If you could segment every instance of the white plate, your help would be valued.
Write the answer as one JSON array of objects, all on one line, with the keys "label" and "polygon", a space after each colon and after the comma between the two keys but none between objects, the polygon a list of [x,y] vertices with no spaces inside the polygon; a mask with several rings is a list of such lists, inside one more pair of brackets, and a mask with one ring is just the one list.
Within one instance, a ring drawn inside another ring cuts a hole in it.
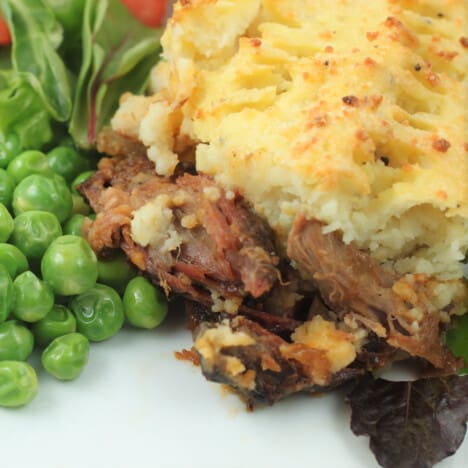
[{"label": "white plate", "polygon": [[[176,360],[173,351],[191,347],[191,336],[179,321],[172,319],[156,330],[149,332],[126,329],[108,342],[92,345],[89,365],[76,382],[60,383],[39,370],[40,388],[38,396],[30,405],[19,410],[0,409],[0,468],[274,468],[365,468],[378,466],[368,448],[368,438],[354,436],[349,429],[349,412],[338,394],[316,397],[302,395],[290,398],[274,406],[249,413],[236,396],[223,392],[220,386],[206,381],[198,369],[189,363]],[[439,468],[458,468],[468,466],[468,439],[456,454],[440,464]]]}]

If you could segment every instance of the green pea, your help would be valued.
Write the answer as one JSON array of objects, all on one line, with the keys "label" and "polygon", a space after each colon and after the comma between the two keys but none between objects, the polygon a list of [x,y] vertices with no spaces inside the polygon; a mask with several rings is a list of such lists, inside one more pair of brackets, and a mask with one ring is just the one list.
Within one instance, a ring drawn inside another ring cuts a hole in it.
[{"label": "green pea", "polygon": [[97,342],[107,340],[116,334],[122,327],[124,320],[124,308],[121,298],[115,290],[105,285],[96,284],[96,286],[77,296],[70,303],[70,307],[76,318],[78,331],[84,335],[91,341]]},{"label": "green pea", "polygon": [[34,345],[34,337],[30,330],[15,320],[10,320],[1,324],[0,325],[0,361],[8,360],[17,361],[26,361],[32,353]]},{"label": "green pea", "polygon": [[36,322],[45,317],[53,307],[54,303],[54,295],[52,289],[48,284],[40,280],[32,271],[26,271],[16,277],[13,283],[15,298],[13,310],[13,315],[17,318],[26,322]]},{"label": "green pea", "polygon": [[87,217],[82,214],[77,213],[72,215],[65,223],[63,227],[63,234],[69,235],[82,236],[82,228],[85,221]]},{"label": "green pea", "polygon": [[89,244],[82,237],[70,235],[66,235],[57,238],[53,241],[44,254],[41,263],[41,270],[43,279],[51,285],[55,293],[66,296],[74,295],[82,293],[93,286],[96,282],[98,273],[97,264],[97,258]]},{"label": "green pea", "polygon": [[11,160],[17,156],[21,151],[21,145],[19,137],[15,134],[9,134],[4,140],[0,141],[0,168],[4,168],[7,167]]},{"label": "green pea", "polygon": [[75,332],[76,330],[76,319],[69,309],[63,305],[55,304],[49,313],[42,319],[32,325],[32,329],[36,343],[42,346],[46,346],[52,341],[60,336]]},{"label": "green pea", "polygon": [[54,377],[60,380],[74,380],[80,375],[88,360],[89,350],[89,342],[86,337],[79,333],[70,333],[54,339],[43,352],[41,358],[42,365],[46,371]]},{"label": "green pea", "polygon": [[0,263],[0,323],[4,322],[9,316],[13,309],[14,299],[14,291],[13,282],[10,275],[5,267]]},{"label": "green pea", "polygon": [[72,209],[71,214],[80,214],[87,215],[91,212],[91,208],[90,207],[81,195],[72,194],[73,205]]},{"label": "green pea", "polygon": [[0,406],[7,407],[17,407],[25,405],[31,402],[36,396],[38,389],[38,382],[35,370],[28,364],[24,362],[12,361],[0,361]]},{"label": "green pea", "polygon": [[72,208],[72,199],[71,194],[63,178],[57,175],[50,177],[42,175],[34,174],[23,179],[16,187],[14,191],[12,204],[14,212],[16,216],[24,212],[34,210],[47,211],[53,213],[61,223],[69,216]]},{"label": "green pea", "polygon": [[82,172],[88,168],[88,161],[79,154],[73,147],[65,146],[60,146],[51,150],[47,155],[48,164],[55,172],[63,177],[69,183],[81,172]]},{"label": "green pea", "polygon": [[136,276],[136,270],[129,262],[125,254],[120,250],[115,252],[111,258],[103,260],[98,260],[98,281],[115,289],[123,292],[128,282]]},{"label": "green pea", "polygon": [[21,250],[29,260],[40,260],[47,248],[53,240],[62,235],[62,228],[56,216],[51,213],[43,211],[28,211],[17,216],[14,221],[14,227],[11,242]]},{"label": "green pea", "polygon": [[40,174],[46,176],[51,176],[53,172],[44,153],[34,150],[30,150],[22,153],[12,160],[7,167],[7,172],[12,176],[16,183],[18,183],[26,177],[33,174]]},{"label": "green pea", "polygon": [[0,169],[0,203],[4,204],[8,209],[11,205],[14,189],[16,184],[12,176],[5,171],[4,169]]},{"label": "green pea", "polygon": [[144,277],[140,276],[131,280],[126,287],[123,299],[125,314],[129,323],[137,327],[148,329],[154,328],[161,324],[167,314],[168,307],[164,294]]},{"label": "green pea", "polygon": [[79,174],[73,181],[71,184],[71,187],[72,193],[79,195],[79,193],[77,189],[77,186],[84,182],[96,172],[94,171],[90,170]]},{"label": "green pea", "polygon": [[8,210],[1,202],[0,205],[0,242],[3,243],[7,241],[13,231],[14,224],[13,219]]},{"label": "green pea", "polygon": [[19,274],[29,269],[28,261],[26,257],[16,246],[6,243],[0,243],[0,265],[3,265],[7,270],[9,274],[12,279],[16,278]]}]

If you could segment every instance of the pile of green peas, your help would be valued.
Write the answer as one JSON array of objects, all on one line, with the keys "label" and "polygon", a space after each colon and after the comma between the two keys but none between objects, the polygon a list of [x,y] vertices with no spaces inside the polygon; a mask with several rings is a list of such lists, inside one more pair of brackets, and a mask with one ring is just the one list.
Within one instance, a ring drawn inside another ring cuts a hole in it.
[{"label": "pile of green peas", "polygon": [[33,400],[38,390],[37,371],[27,362],[35,348],[41,353],[41,363],[46,372],[60,380],[74,380],[80,375],[88,360],[90,342],[100,342],[113,337],[122,327],[125,321],[134,326],[149,329],[157,327],[167,315],[167,303],[162,292],[145,278],[138,275],[120,250],[111,258],[100,261],[82,235],[82,227],[87,217],[94,217],[89,206],[75,188],[93,173],[89,160],[68,144],[53,148],[47,153],[35,150],[21,151],[10,144],[9,151],[0,152],[0,407],[21,407]]}]

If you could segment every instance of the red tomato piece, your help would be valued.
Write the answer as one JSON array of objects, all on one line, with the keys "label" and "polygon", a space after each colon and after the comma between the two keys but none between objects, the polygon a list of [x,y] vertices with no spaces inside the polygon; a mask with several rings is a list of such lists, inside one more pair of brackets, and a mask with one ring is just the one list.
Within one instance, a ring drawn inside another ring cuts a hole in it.
[{"label": "red tomato piece", "polygon": [[6,45],[11,43],[11,37],[6,23],[2,17],[0,15],[0,45]]},{"label": "red tomato piece", "polygon": [[162,23],[170,0],[121,0],[135,17],[145,25],[149,27],[158,28]]}]

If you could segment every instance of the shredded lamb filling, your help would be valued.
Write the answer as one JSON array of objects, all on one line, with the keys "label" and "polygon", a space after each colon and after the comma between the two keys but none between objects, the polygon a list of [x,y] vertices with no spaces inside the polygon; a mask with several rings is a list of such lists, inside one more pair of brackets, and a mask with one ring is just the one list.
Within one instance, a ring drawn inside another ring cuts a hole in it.
[{"label": "shredded lamb filling", "polygon": [[170,179],[156,175],[153,163],[147,159],[144,146],[108,130],[99,136],[98,149],[111,157],[100,160],[97,172],[79,188],[97,214],[96,219],[84,227],[84,234],[98,255],[104,257],[113,249],[122,249],[130,261],[169,295],[183,295],[187,300],[187,310],[202,371],[208,379],[229,384],[250,402],[272,403],[290,394],[301,391],[317,391],[336,386],[369,370],[383,366],[393,359],[397,350],[425,360],[442,372],[453,372],[461,365],[440,340],[441,321],[438,311],[432,311],[426,298],[424,277],[415,277],[409,295],[403,280],[394,272],[385,270],[366,253],[344,243],[338,233],[323,234],[321,223],[299,215],[289,235],[287,258],[280,258],[275,249],[274,236],[268,225],[248,208],[240,193],[226,192],[208,177],[193,172],[188,163]]}]

